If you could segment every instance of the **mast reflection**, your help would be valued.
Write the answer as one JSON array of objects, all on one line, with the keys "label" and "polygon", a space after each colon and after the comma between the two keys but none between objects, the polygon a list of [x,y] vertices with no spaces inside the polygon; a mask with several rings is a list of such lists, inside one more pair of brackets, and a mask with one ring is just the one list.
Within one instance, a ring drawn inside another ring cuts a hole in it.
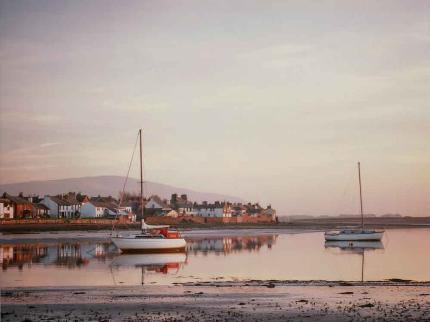
[{"label": "mast reflection", "polygon": [[365,259],[365,253],[371,251],[380,250],[384,250],[384,244],[380,241],[325,241],[325,249],[336,249],[340,250],[340,254],[356,254],[361,256],[361,282],[364,282],[365,278],[364,279]]}]

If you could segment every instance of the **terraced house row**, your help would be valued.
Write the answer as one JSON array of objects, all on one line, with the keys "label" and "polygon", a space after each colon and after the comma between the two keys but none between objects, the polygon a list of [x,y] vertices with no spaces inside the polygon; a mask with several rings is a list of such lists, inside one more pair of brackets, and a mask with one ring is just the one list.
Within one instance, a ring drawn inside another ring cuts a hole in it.
[{"label": "terraced house row", "polygon": [[[110,196],[106,197],[92,197],[78,193],[70,192],[65,194],[55,195],[47,195],[43,197],[35,196],[26,196],[22,194],[13,197],[5,192],[0,200],[0,219],[58,218],[72,219],[77,218],[115,218],[119,216],[126,216],[129,221],[136,221],[136,214],[142,214],[139,198],[135,196],[128,196],[122,200],[118,200]],[[184,217],[227,218],[247,216],[265,216],[270,221],[276,221],[276,212],[270,205],[264,208],[257,203],[233,203],[226,201],[216,201],[212,203],[205,201],[199,203],[188,200],[187,195],[172,194],[170,200],[154,195],[144,200],[144,211],[145,217],[169,217],[173,218]]]}]

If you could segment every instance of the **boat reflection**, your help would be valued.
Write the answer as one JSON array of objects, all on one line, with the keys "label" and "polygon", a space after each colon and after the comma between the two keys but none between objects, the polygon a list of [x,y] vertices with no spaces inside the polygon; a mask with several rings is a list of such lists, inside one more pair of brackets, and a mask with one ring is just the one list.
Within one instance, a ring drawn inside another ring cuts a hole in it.
[{"label": "boat reflection", "polygon": [[325,248],[335,248],[339,249],[344,252],[353,253],[360,253],[360,254],[364,251],[375,250],[380,249],[384,249],[384,244],[380,241],[326,241],[325,244]]},{"label": "boat reflection", "polygon": [[356,254],[361,256],[361,282],[364,282],[365,278],[365,253],[369,251],[382,250],[384,249],[384,244],[380,241],[325,241],[325,249],[339,249],[341,254],[345,254],[347,253],[352,254]]},{"label": "boat reflection", "polygon": [[122,254],[114,258],[111,264],[112,267],[139,267],[156,268],[164,267],[167,269],[162,271],[167,273],[168,269],[173,269],[171,268],[179,269],[180,264],[185,263],[187,258],[186,253],[157,253],[155,254]]},{"label": "boat reflection", "polygon": [[179,270],[182,264],[186,262],[187,257],[186,253],[156,253],[152,254],[121,254],[114,259],[111,264],[111,271],[114,284],[117,284],[113,270],[114,269],[118,270],[121,268],[141,268],[141,285],[145,285],[145,276],[148,272],[162,274],[166,274],[171,273],[176,274]]}]

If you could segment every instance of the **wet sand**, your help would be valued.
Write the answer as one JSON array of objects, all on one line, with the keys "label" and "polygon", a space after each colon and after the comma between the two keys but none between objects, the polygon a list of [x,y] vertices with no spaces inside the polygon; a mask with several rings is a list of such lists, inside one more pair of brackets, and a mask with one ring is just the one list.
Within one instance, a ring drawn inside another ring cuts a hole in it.
[{"label": "wet sand", "polygon": [[[287,222],[271,223],[261,223],[257,224],[253,223],[228,224],[218,223],[207,223],[203,224],[184,222],[173,226],[177,227],[183,230],[192,229],[215,229],[219,230],[228,229],[233,229],[237,230],[244,229],[272,229],[311,230],[319,230],[336,229],[340,227],[357,226],[361,225],[361,220],[358,216],[353,218],[334,217],[328,218],[295,219]],[[111,224],[72,224],[65,222],[60,224],[6,224],[0,225],[0,232],[7,233],[49,232],[50,231],[98,231],[102,230],[111,231]],[[374,217],[365,218],[367,228],[426,228],[430,227],[430,217],[406,217],[396,218]],[[117,229],[139,229],[141,223],[131,223],[129,224],[116,224]]]},{"label": "wet sand", "polygon": [[418,283],[403,281],[355,283],[315,281],[309,282],[256,281],[242,281],[240,282],[220,282],[177,284],[168,286],[156,285],[147,285],[131,287],[75,288],[27,288],[3,289],[1,295],[1,309],[2,321],[129,321],[327,321],[430,321],[430,283]]}]

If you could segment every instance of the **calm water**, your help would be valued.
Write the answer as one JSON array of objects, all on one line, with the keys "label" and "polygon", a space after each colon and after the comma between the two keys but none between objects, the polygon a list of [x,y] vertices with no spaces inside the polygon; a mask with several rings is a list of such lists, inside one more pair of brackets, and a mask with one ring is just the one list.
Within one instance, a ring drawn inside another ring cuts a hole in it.
[{"label": "calm water", "polygon": [[115,247],[110,243],[106,233],[67,233],[55,235],[43,234],[34,236],[30,239],[25,236],[0,236],[0,259],[2,266],[0,274],[0,285],[4,287],[21,286],[78,286],[111,285],[170,284],[175,282],[256,279],[309,280],[344,280],[353,281],[395,278],[410,279],[420,281],[430,281],[430,229],[399,229],[386,231],[382,243],[364,243],[352,247],[340,244],[325,244],[322,232],[311,233],[289,234],[281,231],[265,231],[251,230],[235,232],[187,232],[186,237],[188,242],[186,254],[174,254],[120,255]]}]

